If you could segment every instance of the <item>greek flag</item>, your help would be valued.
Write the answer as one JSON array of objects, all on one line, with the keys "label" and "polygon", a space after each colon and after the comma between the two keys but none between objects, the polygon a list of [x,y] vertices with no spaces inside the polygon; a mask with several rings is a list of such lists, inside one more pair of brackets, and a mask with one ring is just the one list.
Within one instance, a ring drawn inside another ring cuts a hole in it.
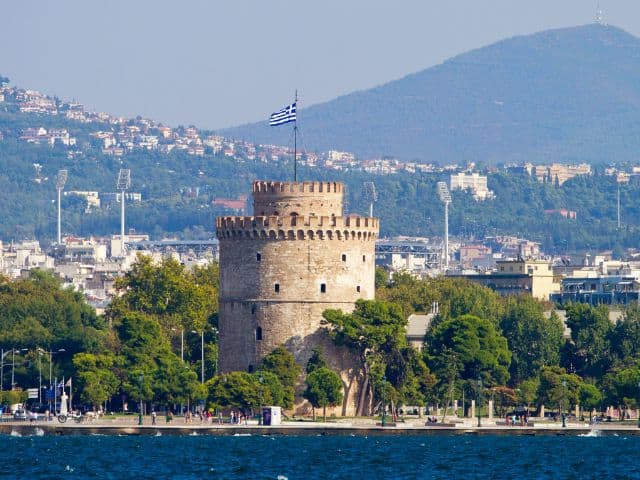
[{"label": "greek flag", "polygon": [[290,105],[284,108],[277,112],[271,114],[269,121],[269,126],[276,126],[287,123],[296,121],[296,101]]}]

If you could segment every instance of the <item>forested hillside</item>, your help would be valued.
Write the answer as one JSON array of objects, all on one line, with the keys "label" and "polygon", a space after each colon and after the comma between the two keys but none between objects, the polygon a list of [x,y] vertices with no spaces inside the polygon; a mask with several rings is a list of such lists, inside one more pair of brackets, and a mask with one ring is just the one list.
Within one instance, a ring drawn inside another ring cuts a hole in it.
[{"label": "forested hillside", "polygon": [[[635,161],[640,145],[640,137],[637,126],[640,121],[640,40],[613,26],[592,24],[511,38],[455,57],[438,65],[375,88],[349,94],[323,104],[310,106],[300,103],[299,122],[306,148],[325,151],[331,149],[351,151],[363,158],[373,158],[387,155],[406,160],[418,159],[424,162],[462,164],[471,161],[495,164],[502,162],[582,162]],[[270,127],[264,122],[222,130],[223,135],[259,143],[289,144],[290,129]]]}]

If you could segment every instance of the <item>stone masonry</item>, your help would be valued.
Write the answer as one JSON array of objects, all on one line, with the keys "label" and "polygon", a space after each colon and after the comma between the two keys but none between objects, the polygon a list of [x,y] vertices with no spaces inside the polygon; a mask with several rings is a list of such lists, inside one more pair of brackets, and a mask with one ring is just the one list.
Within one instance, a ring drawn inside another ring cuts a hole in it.
[{"label": "stone masonry", "polygon": [[314,347],[322,346],[332,368],[341,373],[345,387],[345,403],[340,413],[347,414],[353,412],[361,372],[356,361],[343,349],[336,349],[321,326],[322,312],[328,308],[352,312],[356,299],[374,299],[375,245],[379,227],[377,219],[354,216],[343,217],[343,184],[338,182],[276,182],[256,181],[253,185],[253,217],[218,217],[216,223],[217,235],[220,242],[220,269],[219,322],[220,341],[219,362],[221,372],[239,370],[252,371],[259,366],[261,359],[279,345],[284,344],[294,355],[301,366],[305,365]]}]

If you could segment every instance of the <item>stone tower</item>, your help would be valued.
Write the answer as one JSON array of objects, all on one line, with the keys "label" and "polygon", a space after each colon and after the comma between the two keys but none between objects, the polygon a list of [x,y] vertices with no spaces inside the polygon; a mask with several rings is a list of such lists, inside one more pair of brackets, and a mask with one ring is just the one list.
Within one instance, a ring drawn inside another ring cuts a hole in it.
[{"label": "stone tower", "polygon": [[[338,182],[277,182],[255,181],[253,185],[253,217],[218,217],[216,223],[220,253],[219,331],[220,335],[219,366],[221,372],[239,370],[250,371],[258,367],[263,357],[283,343],[292,353],[303,367],[315,346],[322,343],[326,351],[332,348],[320,330],[323,311],[331,308],[351,312],[357,299],[374,299],[375,245],[379,227],[377,219],[343,215],[343,184]],[[334,369],[344,372],[353,367],[353,359],[339,358],[327,351]]]}]

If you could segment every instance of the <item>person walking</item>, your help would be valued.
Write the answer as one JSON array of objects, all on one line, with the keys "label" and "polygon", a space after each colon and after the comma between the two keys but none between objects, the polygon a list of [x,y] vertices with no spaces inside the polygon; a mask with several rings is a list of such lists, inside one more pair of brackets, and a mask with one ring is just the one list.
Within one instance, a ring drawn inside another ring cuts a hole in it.
[{"label": "person walking", "polygon": [[156,425],[157,414],[156,413],[154,409],[151,413],[152,425]]}]

